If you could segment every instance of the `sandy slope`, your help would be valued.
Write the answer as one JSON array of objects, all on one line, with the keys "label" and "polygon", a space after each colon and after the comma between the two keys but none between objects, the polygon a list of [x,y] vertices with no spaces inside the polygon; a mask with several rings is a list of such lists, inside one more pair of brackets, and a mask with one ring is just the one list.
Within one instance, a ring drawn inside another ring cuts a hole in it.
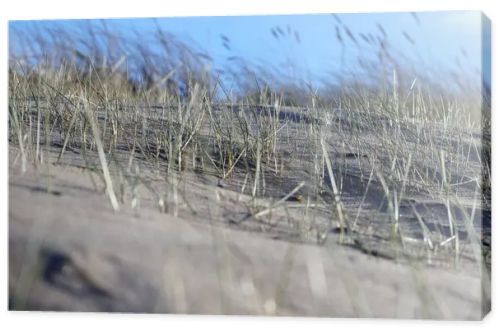
[{"label": "sandy slope", "polygon": [[[326,247],[276,240],[258,233],[211,225],[203,215],[175,217],[145,205],[139,212],[125,205],[115,214],[104,194],[94,189],[87,173],[75,167],[50,166],[50,170],[29,170],[22,176],[11,159],[9,182],[9,303],[11,309],[180,313],[316,316],[477,319],[482,318],[480,274],[472,269],[454,269],[417,264],[399,263],[365,254],[355,249],[331,243]],[[47,173],[51,174],[51,188],[47,193]],[[222,205],[234,205],[227,201],[222,198]]]}]

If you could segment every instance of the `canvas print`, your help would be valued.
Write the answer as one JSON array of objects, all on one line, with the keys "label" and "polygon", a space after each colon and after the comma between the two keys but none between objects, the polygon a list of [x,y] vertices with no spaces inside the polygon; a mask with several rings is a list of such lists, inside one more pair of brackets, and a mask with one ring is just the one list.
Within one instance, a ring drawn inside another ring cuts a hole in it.
[{"label": "canvas print", "polygon": [[478,11],[282,15],[17,21],[9,21],[8,80],[8,151],[9,183],[8,286],[9,310],[322,317],[480,320],[490,311],[491,235],[491,131],[490,127],[491,89],[490,20]]}]

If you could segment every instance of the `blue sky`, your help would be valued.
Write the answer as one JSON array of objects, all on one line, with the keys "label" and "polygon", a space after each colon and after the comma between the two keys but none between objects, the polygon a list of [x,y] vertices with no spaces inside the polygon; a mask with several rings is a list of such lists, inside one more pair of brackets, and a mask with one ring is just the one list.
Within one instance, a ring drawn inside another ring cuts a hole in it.
[{"label": "blue sky", "polygon": [[[260,63],[270,67],[278,67],[291,76],[305,79],[312,82],[347,69],[356,69],[359,65],[357,60],[359,56],[366,58],[376,58],[378,49],[365,42],[360,34],[367,37],[371,34],[375,38],[386,38],[402,59],[406,56],[404,63],[437,76],[451,69],[458,69],[460,74],[473,80],[479,80],[479,73],[481,66],[481,14],[477,12],[422,12],[415,15],[411,13],[374,13],[338,14],[334,16],[330,14],[252,16],[159,18],[155,21],[164,29],[177,35],[189,45],[196,45],[210,55],[213,59],[212,68],[221,68],[230,64],[229,57],[236,56],[241,57],[252,63]],[[107,25],[126,34],[136,31],[147,41],[156,24],[153,19],[113,19],[105,21]],[[29,21],[10,22],[10,28],[23,29],[30,25]],[[82,22],[76,20],[58,22],[65,27],[73,28]],[[338,28],[345,47],[342,47],[337,38],[336,27]],[[349,31],[357,41],[355,42],[348,37]],[[229,39],[224,44],[223,35]]]}]

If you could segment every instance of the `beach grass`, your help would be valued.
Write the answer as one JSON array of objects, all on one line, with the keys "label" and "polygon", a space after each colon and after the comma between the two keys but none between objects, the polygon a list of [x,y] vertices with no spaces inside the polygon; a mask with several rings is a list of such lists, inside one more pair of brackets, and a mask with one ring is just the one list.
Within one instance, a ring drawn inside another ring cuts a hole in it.
[{"label": "beach grass", "polygon": [[[485,107],[481,88],[458,90],[434,78],[409,70],[391,56],[393,52],[381,29],[378,38],[379,59],[360,59],[364,67],[318,89],[305,82],[285,80],[274,68],[264,72],[243,61],[229,69],[237,88],[228,91],[224,80],[205,66],[210,56],[192,48],[159,27],[147,44],[98,26],[74,34],[50,28],[28,36],[18,36],[17,43],[23,47],[11,51],[9,59],[9,144],[19,148],[19,157],[12,162],[24,172],[28,163],[47,169],[54,164],[77,165],[104,181],[106,195],[113,211],[129,205],[140,212],[142,202],[152,199],[163,214],[191,217],[201,203],[192,200],[191,183],[213,186],[215,195],[209,200],[216,208],[224,206],[217,189],[234,191],[246,210],[233,219],[215,209],[203,219],[205,223],[245,229],[251,221],[260,234],[281,225],[286,240],[325,247],[332,241],[396,261],[458,268],[468,262],[484,268],[485,285],[489,286],[488,246],[483,242],[491,227],[489,146],[489,109]],[[339,50],[349,42],[362,43],[347,29],[337,28]],[[226,250],[222,245],[217,258],[223,262]],[[313,264],[312,271],[321,270],[321,265]],[[221,280],[229,280],[222,269]]]}]

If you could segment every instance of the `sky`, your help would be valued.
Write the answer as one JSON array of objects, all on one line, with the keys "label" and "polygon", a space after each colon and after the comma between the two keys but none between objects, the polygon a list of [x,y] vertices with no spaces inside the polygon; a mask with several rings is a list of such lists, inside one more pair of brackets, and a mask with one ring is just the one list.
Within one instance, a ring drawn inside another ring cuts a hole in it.
[{"label": "sky", "polygon": [[[106,20],[106,26],[131,36],[135,30],[146,44],[157,24],[165,30],[174,34],[189,45],[193,45],[211,56],[213,60],[210,64],[211,69],[219,69],[231,64],[231,57],[241,57],[250,63],[261,64],[265,67],[277,67],[289,76],[301,78],[307,81],[316,82],[344,71],[359,68],[358,58],[376,59],[379,47],[373,47],[374,43],[368,43],[363,39],[371,37],[385,39],[403,62],[438,77],[450,70],[457,69],[460,75],[474,81],[480,80],[482,54],[481,33],[481,12],[453,11],[451,12],[387,13],[326,14],[213,17],[188,17],[145,19],[116,19]],[[64,20],[56,23],[67,29],[74,28],[81,24],[81,20]],[[15,21],[10,23],[9,28],[22,30],[33,24],[29,21]],[[38,25],[55,23],[48,21],[37,21]],[[337,29],[344,44],[339,44]],[[97,19],[90,24],[100,24]]]}]

